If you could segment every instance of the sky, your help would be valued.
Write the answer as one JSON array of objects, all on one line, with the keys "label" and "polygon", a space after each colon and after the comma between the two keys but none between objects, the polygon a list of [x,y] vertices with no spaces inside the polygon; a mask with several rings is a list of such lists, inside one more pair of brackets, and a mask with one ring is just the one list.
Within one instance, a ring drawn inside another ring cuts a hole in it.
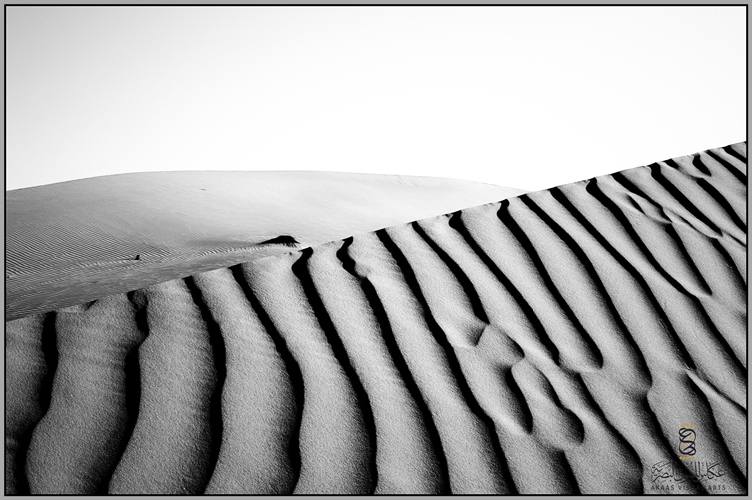
[{"label": "sky", "polygon": [[543,189],[736,142],[746,139],[746,48],[745,7],[6,7],[6,190],[116,173],[175,170],[314,170],[435,176],[465,179],[532,190]]}]

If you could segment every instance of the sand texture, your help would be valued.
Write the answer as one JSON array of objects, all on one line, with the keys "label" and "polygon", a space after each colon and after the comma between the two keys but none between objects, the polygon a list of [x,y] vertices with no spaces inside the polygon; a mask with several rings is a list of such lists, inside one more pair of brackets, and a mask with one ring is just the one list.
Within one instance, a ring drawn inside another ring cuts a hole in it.
[{"label": "sand texture", "polygon": [[6,320],[65,307],[201,272],[335,240],[522,194],[523,190],[453,179],[409,176],[313,172],[223,172],[191,171],[138,173],[97,177],[6,192]]},{"label": "sand texture", "polygon": [[338,241],[168,281],[72,307],[28,316],[6,323],[6,493],[58,493],[449,494],[534,494],[747,493],[747,291],[746,142],[355,236]]}]

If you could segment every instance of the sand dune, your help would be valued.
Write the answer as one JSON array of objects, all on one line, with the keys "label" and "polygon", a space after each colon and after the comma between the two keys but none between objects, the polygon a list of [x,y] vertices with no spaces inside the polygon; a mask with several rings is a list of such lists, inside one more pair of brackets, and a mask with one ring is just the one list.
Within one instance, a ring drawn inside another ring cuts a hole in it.
[{"label": "sand dune", "polygon": [[154,172],[98,177],[6,192],[6,320],[84,302],[209,270],[330,241],[521,194],[523,190],[461,180],[424,177],[315,172]]},{"label": "sand dune", "polygon": [[[617,493],[747,493],[746,142],[355,236],[295,252],[200,273],[65,309],[28,316],[6,324],[6,493],[252,493],[256,494],[479,493]],[[680,453],[682,428],[693,432],[694,454]]]}]

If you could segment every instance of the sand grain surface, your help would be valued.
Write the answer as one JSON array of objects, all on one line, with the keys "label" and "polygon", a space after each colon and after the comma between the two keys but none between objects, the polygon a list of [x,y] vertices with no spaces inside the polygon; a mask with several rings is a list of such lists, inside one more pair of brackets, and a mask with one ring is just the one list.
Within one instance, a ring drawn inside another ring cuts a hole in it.
[{"label": "sand grain surface", "polygon": [[[355,236],[295,252],[196,274],[69,308],[29,316],[6,323],[6,493],[61,493],[467,493],[705,493],[747,493],[746,142]],[[694,431],[695,455],[680,453],[682,428]]]}]

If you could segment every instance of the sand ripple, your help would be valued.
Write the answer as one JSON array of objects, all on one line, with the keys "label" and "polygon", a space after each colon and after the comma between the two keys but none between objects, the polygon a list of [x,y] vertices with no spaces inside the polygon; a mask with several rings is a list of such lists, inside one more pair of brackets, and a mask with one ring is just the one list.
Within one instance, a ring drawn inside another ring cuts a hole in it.
[{"label": "sand ripple", "polygon": [[[673,492],[746,493],[747,358],[746,319],[746,142],[386,229],[291,253],[162,283],[71,308],[26,317],[6,323],[6,493],[253,493],[257,494],[378,493],[664,493],[655,486],[675,485]],[[679,429],[694,425],[697,453],[692,461],[679,459]],[[706,467],[702,480],[686,479]]]}]

